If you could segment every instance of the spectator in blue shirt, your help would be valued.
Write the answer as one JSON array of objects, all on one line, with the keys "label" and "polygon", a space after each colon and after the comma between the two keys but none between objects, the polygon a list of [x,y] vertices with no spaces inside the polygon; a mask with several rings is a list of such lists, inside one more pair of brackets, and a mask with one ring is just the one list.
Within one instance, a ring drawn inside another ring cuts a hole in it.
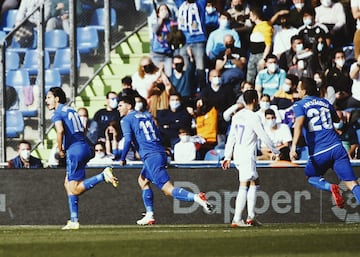
[{"label": "spectator in blue shirt", "polygon": [[41,160],[33,156],[31,156],[31,145],[29,141],[23,140],[19,142],[18,149],[18,155],[14,158],[8,161],[8,168],[43,168],[43,164],[42,164]]}]

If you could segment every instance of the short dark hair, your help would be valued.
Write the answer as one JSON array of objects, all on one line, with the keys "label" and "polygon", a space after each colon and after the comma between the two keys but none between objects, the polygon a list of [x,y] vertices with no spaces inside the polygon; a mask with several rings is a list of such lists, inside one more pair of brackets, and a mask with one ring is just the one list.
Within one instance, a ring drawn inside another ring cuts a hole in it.
[{"label": "short dark hair", "polygon": [[128,95],[124,96],[123,95],[120,99],[120,101],[124,101],[123,102],[131,105],[132,106],[132,110],[135,106],[135,100],[134,96]]},{"label": "short dark hair", "polygon": [[258,94],[256,90],[252,89],[245,91],[243,95],[244,95],[244,100],[246,104],[250,104],[253,103],[254,100],[258,100]]},{"label": "short dark hair", "polygon": [[274,59],[278,60],[277,56],[272,53],[270,53],[265,57],[265,61],[267,61],[269,59]]},{"label": "short dark hair", "polygon": [[132,80],[131,76],[126,76],[124,77],[123,77],[121,81],[123,83],[121,84],[132,85]]},{"label": "short dark hair", "polygon": [[21,144],[27,144],[31,149],[31,143],[29,141],[25,140],[21,140],[18,145],[18,149],[19,149]]},{"label": "short dark hair", "polygon": [[316,82],[313,78],[307,77],[302,77],[300,81],[301,81],[301,88],[305,90],[307,95],[312,96],[318,96],[318,92],[316,84]]},{"label": "short dark hair", "polygon": [[269,108],[270,109],[265,110],[265,116],[268,115],[274,115],[276,117],[275,111],[273,109]]},{"label": "short dark hair", "polygon": [[66,95],[62,88],[60,87],[53,87],[48,90],[55,96],[53,97],[58,97],[59,99],[59,103],[64,104],[66,103]]},{"label": "short dark hair", "polygon": [[287,74],[286,77],[286,79],[289,79],[291,81],[292,85],[297,85],[299,81],[298,75],[297,77],[295,74]]}]

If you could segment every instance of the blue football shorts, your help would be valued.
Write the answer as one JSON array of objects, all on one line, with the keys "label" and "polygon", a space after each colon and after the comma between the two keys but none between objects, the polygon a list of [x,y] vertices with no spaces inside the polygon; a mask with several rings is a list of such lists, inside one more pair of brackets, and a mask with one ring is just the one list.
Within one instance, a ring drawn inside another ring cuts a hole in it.
[{"label": "blue football shorts", "polygon": [[143,161],[144,164],[141,173],[141,175],[150,181],[160,189],[170,180],[170,178],[168,174],[166,169],[167,161],[167,157],[166,153],[150,153],[152,154],[147,154]]},{"label": "blue football shorts", "polygon": [[310,156],[307,164],[305,168],[305,172],[306,176],[310,177],[317,176],[322,176],[326,173],[328,169],[332,168],[335,172],[340,180],[349,181],[357,180],[355,175],[347,152],[343,146],[340,144],[332,148],[327,151]]},{"label": "blue football shorts", "polygon": [[87,164],[87,162],[91,159],[93,155],[91,150],[88,144],[84,143],[74,143],[67,149],[66,154],[66,165],[68,181],[72,181],[73,180],[77,181],[81,181],[85,179],[85,168]]}]

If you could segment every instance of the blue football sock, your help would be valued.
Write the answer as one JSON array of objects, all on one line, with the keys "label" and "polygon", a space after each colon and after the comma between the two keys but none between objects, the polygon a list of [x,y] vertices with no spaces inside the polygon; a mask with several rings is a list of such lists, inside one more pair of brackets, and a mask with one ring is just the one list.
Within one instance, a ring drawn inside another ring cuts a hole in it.
[{"label": "blue football sock", "polygon": [[86,179],[83,181],[85,189],[88,190],[92,188],[99,183],[104,181],[104,177],[103,173],[101,173],[99,174],[94,176]]},{"label": "blue football sock", "polygon": [[145,189],[142,191],[142,195],[144,206],[145,206],[146,212],[153,212],[153,193],[152,189]]},{"label": "blue football sock", "polygon": [[174,198],[178,200],[192,202],[190,201],[194,201],[194,193],[192,193],[182,188],[174,188],[172,192],[173,199]]},{"label": "blue football sock", "polygon": [[331,183],[327,182],[323,177],[310,177],[308,180],[309,183],[313,186],[321,190],[330,191],[331,191]]},{"label": "blue football sock", "polygon": [[352,192],[354,195],[359,205],[360,203],[360,185],[357,185],[353,187]]},{"label": "blue football sock", "polygon": [[79,196],[75,195],[68,195],[68,201],[70,213],[70,220],[73,222],[78,222],[78,204]]}]

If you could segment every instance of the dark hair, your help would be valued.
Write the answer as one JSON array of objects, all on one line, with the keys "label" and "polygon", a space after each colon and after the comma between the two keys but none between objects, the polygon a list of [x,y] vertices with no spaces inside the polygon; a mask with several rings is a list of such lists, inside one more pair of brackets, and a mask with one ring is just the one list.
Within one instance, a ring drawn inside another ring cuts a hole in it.
[{"label": "dark hair", "polygon": [[156,12],[157,16],[159,15],[160,7],[165,6],[168,12],[170,18],[172,15],[170,8],[165,4],[160,4],[157,8]]},{"label": "dark hair", "polygon": [[122,96],[120,99],[120,101],[124,101],[123,102],[131,105],[133,109],[135,106],[135,100],[134,96],[128,95],[125,96]]},{"label": "dark hair", "polygon": [[303,39],[300,35],[296,34],[297,35],[294,35],[290,38],[291,44],[296,40],[300,40],[303,41]]},{"label": "dark hair", "polygon": [[287,74],[286,77],[286,79],[289,79],[291,81],[292,85],[297,85],[299,81],[299,80],[298,76],[297,76],[293,74]]},{"label": "dark hair", "polygon": [[315,12],[314,8],[313,8],[310,6],[305,6],[303,9],[303,15],[307,14],[313,16],[311,17],[315,17]]},{"label": "dark hair", "polygon": [[59,103],[63,104],[66,103],[66,95],[62,88],[60,87],[53,87],[48,90],[53,93],[54,97],[58,97],[59,99]]},{"label": "dark hair", "polygon": [[225,11],[223,11],[221,12],[219,17],[222,16],[228,17],[227,18],[230,22],[231,18],[231,16],[229,12]]},{"label": "dark hair", "polygon": [[276,117],[275,111],[273,109],[269,108],[270,109],[265,110],[265,116],[268,115],[274,115]]},{"label": "dark hair", "polygon": [[265,57],[265,61],[267,61],[269,59],[274,59],[278,60],[277,56],[271,53],[270,53]]},{"label": "dark hair", "polygon": [[132,80],[131,76],[126,76],[124,77],[123,77],[121,81],[123,83],[121,84],[131,85],[132,84]]},{"label": "dark hair", "polygon": [[246,104],[250,104],[253,103],[254,100],[258,100],[258,94],[256,90],[251,89],[246,91],[245,91],[243,95],[244,95],[244,100]]},{"label": "dark hair", "polygon": [[18,149],[19,149],[21,144],[28,144],[26,145],[30,146],[31,149],[31,143],[29,141],[25,140],[21,140],[18,145]]},{"label": "dark hair", "polygon": [[306,77],[302,77],[300,81],[301,81],[301,88],[306,91],[306,94],[310,96],[318,96],[318,92],[316,84],[316,81],[312,78]]},{"label": "dark hair", "polygon": [[107,91],[106,98],[107,99],[109,99],[109,95],[112,94],[119,95],[117,93],[113,91],[109,91],[108,93]]},{"label": "dark hair", "polygon": [[250,7],[250,11],[261,20],[263,20],[263,15],[264,17],[261,6],[255,5],[254,5]]}]

